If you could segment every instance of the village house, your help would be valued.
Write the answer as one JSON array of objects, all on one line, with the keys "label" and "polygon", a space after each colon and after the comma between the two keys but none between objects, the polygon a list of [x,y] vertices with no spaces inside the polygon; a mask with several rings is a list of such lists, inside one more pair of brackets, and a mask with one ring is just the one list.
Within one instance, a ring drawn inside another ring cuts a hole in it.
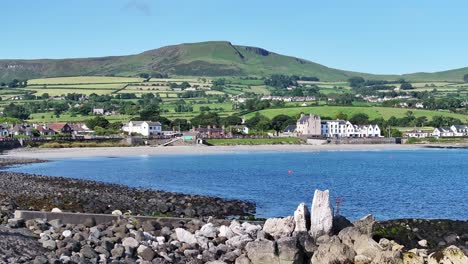
[{"label": "village house", "polygon": [[424,108],[424,107],[423,103],[419,102],[418,101],[415,105],[416,108]]},{"label": "village house", "polygon": [[406,137],[411,138],[426,138],[430,136],[430,133],[422,131],[423,130],[417,130],[416,129],[406,132]]},{"label": "village house", "polygon": [[216,126],[210,127],[212,126],[207,126],[206,128],[198,127],[199,128],[194,128],[193,131],[197,133],[197,137],[200,138],[224,138],[226,137],[226,133],[224,125],[220,128]]},{"label": "village house", "polygon": [[235,132],[245,134],[245,135],[249,134],[249,128],[247,126],[243,125],[237,125],[229,127],[231,128],[231,132]]},{"label": "village house", "polygon": [[10,135],[15,136],[33,136],[33,130],[34,128],[28,124],[15,124],[10,130]]},{"label": "village house", "polygon": [[312,115],[307,115],[301,114],[301,116],[297,122],[296,125],[296,133],[300,135],[316,136],[320,136],[322,134],[321,129],[321,121],[320,116],[311,114]]},{"label": "village house", "polygon": [[136,134],[140,134],[144,136],[149,137],[156,135],[160,135],[162,132],[162,126],[160,122],[142,121],[130,121],[122,127],[122,130],[130,135],[134,133]]},{"label": "village house", "polygon": [[358,137],[362,138],[375,137],[381,137],[381,131],[378,125],[370,125],[356,126],[355,124],[354,129],[354,134],[353,134],[349,132],[348,137]]},{"label": "village house", "polygon": [[47,127],[47,125],[36,125],[36,127],[35,127],[38,132],[42,135],[47,136],[51,136],[56,134],[55,131]]},{"label": "village house", "polygon": [[295,125],[288,125],[283,131],[280,136],[285,137],[296,137],[298,135],[296,131],[297,130],[297,126]]},{"label": "village house", "polygon": [[444,127],[440,128],[435,128],[433,132],[432,131],[432,136],[435,137],[453,137],[454,135],[453,131],[448,127]]},{"label": "village house", "polygon": [[322,120],[321,123],[321,135],[330,138],[336,138],[349,137],[350,134],[354,134],[354,128],[352,124],[348,121],[342,120]]},{"label": "village house", "polygon": [[459,137],[464,136],[468,136],[468,125],[452,125],[450,128],[450,129],[454,134],[454,136],[458,136]]},{"label": "village house", "polygon": [[59,122],[57,123],[52,123],[47,125],[47,128],[52,130],[57,134],[70,134],[72,133],[72,129],[68,123],[63,122]]},{"label": "village house", "polygon": [[104,115],[105,111],[104,108],[93,108],[92,112],[93,112],[94,115]]},{"label": "village house", "polygon": [[73,123],[69,124],[72,129],[73,133],[73,135],[81,135],[93,133],[95,131],[93,131],[86,126],[86,124],[82,123]]}]

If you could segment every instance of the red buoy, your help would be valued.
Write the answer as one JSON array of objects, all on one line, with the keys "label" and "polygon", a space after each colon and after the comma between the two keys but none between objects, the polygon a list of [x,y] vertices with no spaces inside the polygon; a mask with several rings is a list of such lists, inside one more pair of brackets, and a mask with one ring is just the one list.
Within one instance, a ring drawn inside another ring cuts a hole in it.
[{"label": "red buoy", "polygon": [[290,175],[294,172],[292,170],[288,170],[288,174]]}]

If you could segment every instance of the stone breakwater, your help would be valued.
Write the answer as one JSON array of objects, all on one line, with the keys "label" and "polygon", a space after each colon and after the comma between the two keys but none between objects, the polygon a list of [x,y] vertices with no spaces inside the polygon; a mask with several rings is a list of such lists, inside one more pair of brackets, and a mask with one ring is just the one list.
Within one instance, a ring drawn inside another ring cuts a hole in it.
[{"label": "stone breakwater", "polygon": [[[310,211],[306,204],[300,204],[292,217],[267,219],[263,224],[244,222],[234,220],[227,224],[209,219],[183,219],[170,223],[161,219],[146,221],[139,221],[135,218],[122,216],[115,221],[97,225],[90,219],[78,225],[67,224],[58,219],[47,221],[40,219],[8,219],[9,231],[19,230],[30,232],[30,236],[38,239],[27,244],[30,249],[23,254],[14,255],[15,249],[6,253],[0,251],[0,260],[12,263],[28,262],[39,263],[204,263],[219,264],[223,263],[248,264],[300,264],[304,263],[323,264],[353,263],[370,264],[400,263],[421,264],[449,263],[460,264],[468,263],[467,251],[468,235],[467,222],[460,222],[459,229],[449,230],[447,226],[439,226],[438,221],[430,228],[441,227],[435,235],[443,235],[455,231],[462,233],[444,237],[445,242],[435,245],[422,237],[417,237],[415,247],[408,247],[386,237],[396,236],[404,230],[428,236],[431,230],[423,230],[428,225],[402,221],[378,223],[370,214],[352,223],[342,216],[332,216],[328,192],[316,191]],[[421,230],[414,230],[418,225]]]},{"label": "stone breakwater", "polygon": [[2,217],[6,217],[5,213],[12,213],[14,209],[37,210],[50,210],[55,207],[61,208],[63,210],[73,212],[102,213],[110,213],[117,208],[125,212],[130,210],[132,214],[147,215],[159,215],[183,217],[192,217],[211,216],[219,218],[230,216],[247,216],[255,214],[255,204],[238,200],[229,200],[198,195],[190,195],[143,189],[131,188],[115,184],[111,184],[65,178],[5,172],[0,172],[0,202],[4,208]]}]

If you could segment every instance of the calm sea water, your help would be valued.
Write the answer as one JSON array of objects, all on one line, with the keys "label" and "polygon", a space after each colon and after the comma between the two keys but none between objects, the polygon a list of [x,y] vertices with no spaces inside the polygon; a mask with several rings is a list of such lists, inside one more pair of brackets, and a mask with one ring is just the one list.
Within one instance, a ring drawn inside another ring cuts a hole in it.
[{"label": "calm sea water", "polygon": [[131,186],[186,193],[199,194],[254,201],[257,205],[257,217],[267,217],[292,215],[299,202],[310,204],[314,189],[330,189],[333,201],[338,197],[343,197],[340,213],[351,219],[357,219],[369,213],[374,214],[379,220],[399,218],[427,218],[468,219],[468,150],[405,150],[403,151],[332,151],[309,153],[249,153],[202,155],[140,156],[117,158],[89,158],[56,160],[49,163],[34,164],[8,169],[11,171],[94,180],[121,184]]}]

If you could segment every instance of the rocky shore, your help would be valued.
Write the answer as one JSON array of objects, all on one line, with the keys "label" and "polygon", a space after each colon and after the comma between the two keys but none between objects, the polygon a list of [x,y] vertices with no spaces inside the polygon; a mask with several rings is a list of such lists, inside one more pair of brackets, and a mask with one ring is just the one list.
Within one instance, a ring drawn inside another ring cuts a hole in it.
[{"label": "rocky shore", "polygon": [[[120,216],[117,220],[103,224],[96,224],[90,219],[78,225],[64,223],[59,219],[8,219],[7,232],[15,232],[21,241],[20,246],[16,243],[7,250],[0,249],[0,261],[7,263],[21,263],[25,262],[40,263],[203,263],[220,264],[224,263],[247,264],[300,264],[304,263],[323,264],[353,263],[368,264],[402,263],[415,264],[453,263],[458,264],[468,263],[468,221],[447,221],[441,225],[439,220],[402,220],[377,223],[370,214],[352,223],[342,216],[333,216],[328,192],[316,191],[310,211],[306,204],[300,204],[292,216],[281,218],[271,218],[261,223],[232,220],[229,224],[223,224],[213,219],[183,219],[169,223],[162,218],[146,221],[140,221],[134,218],[125,216],[118,211],[113,212]],[[402,244],[397,239],[409,239],[408,245]],[[435,244],[431,242],[436,237],[442,240]],[[0,241],[5,241],[2,237],[2,229],[0,229]],[[21,249],[27,242],[27,251]],[[408,238],[407,234],[419,234]],[[438,231],[432,232],[435,227]]]},{"label": "rocky shore", "polygon": [[[443,263],[468,264],[468,221],[407,219],[378,222],[370,215],[352,223],[342,216],[334,215],[330,202],[329,192],[316,190],[310,208],[305,204],[300,204],[291,216],[280,218],[271,218],[261,222],[216,220],[233,214],[246,215],[254,213],[255,205],[239,201],[228,201],[217,198],[150,191],[94,182],[14,173],[0,172],[0,193],[2,197],[0,208],[3,223],[0,227],[0,263],[170,263],[253,264],[337,264],[344,263],[369,264],[402,263],[406,264]],[[117,216],[115,220],[99,224],[91,217],[78,224],[70,224],[59,218],[49,219],[34,218],[30,219],[14,218],[13,212],[17,209],[25,209],[101,213],[111,213]],[[169,215],[186,217],[169,221],[164,217],[142,220],[124,213],[129,210],[133,214],[152,215]]]},{"label": "rocky shore", "polygon": [[[0,203],[4,209],[1,217],[5,220],[6,214],[12,214],[15,209],[36,210],[44,210],[48,211],[56,207],[70,212],[109,213],[116,209],[136,215],[172,216],[179,217],[197,217],[210,216],[218,218],[233,216],[247,217],[255,215],[255,204],[238,200],[230,200],[199,195],[192,195],[127,187],[121,185],[58,177],[52,177],[0,171]],[[9,166],[27,163],[44,161],[33,159],[2,159],[0,161],[0,169]]]}]

